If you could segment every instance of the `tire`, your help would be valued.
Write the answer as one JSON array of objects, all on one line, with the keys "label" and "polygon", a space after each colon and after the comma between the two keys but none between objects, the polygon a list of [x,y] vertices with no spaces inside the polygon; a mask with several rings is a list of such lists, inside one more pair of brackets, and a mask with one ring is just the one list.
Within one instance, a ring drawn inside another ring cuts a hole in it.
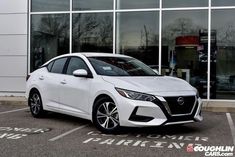
[{"label": "tire", "polygon": [[117,133],[119,131],[120,127],[118,111],[116,106],[113,100],[107,97],[103,97],[103,98],[98,99],[94,104],[92,115],[92,119],[94,124],[97,129],[104,133],[109,134]]},{"label": "tire", "polygon": [[44,112],[43,107],[42,100],[40,94],[37,90],[33,90],[30,94],[28,100],[28,105],[29,105],[32,116],[36,118],[40,118],[44,116],[45,114],[45,110]]}]

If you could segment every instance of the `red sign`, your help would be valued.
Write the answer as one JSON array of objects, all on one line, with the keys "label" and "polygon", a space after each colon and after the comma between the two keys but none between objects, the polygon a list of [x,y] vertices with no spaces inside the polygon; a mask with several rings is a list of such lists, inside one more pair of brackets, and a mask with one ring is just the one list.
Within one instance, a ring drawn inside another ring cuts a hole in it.
[{"label": "red sign", "polygon": [[199,37],[197,36],[179,36],[181,37],[177,37],[176,40],[176,44],[177,46],[184,45],[197,45],[195,46],[199,45]]}]

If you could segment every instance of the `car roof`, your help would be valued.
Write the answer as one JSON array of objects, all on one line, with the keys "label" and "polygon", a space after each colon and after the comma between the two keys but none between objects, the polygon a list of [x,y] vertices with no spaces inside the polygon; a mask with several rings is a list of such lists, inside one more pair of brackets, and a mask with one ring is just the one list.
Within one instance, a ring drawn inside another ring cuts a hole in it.
[{"label": "car roof", "polygon": [[105,53],[103,52],[76,52],[74,53],[61,55],[53,58],[48,61],[42,65],[42,67],[46,65],[52,61],[59,58],[73,56],[80,56],[82,55],[86,57],[125,57],[130,58],[132,57],[120,54]]},{"label": "car roof", "polygon": [[106,53],[101,52],[101,53],[96,52],[96,53],[93,52],[89,53],[85,52],[87,53],[80,52],[82,53],[72,53],[75,54],[79,54],[83,55],[87,57],[130,57],[125,55],[120,54]]}]

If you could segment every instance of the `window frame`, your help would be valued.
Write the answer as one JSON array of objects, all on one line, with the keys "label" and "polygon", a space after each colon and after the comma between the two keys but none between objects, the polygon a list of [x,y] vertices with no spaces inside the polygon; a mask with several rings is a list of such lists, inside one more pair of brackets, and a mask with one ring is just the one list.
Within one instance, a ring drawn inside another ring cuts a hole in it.
[{"label": "window frame", "polygon": [[[67,74],[68,67],[71,59],[73,58],[77,58],[82,60],[87,68],[88,70],[87,69],[88,74],[88,78],[93,78],[93,75],[89,67],[84,59],[78,56],[69,56],[63,70],[64,70],[63,73],[64,74],[69,76],[73,76],[74,75]],[[86,70],[85,68],[84,70]]]}]

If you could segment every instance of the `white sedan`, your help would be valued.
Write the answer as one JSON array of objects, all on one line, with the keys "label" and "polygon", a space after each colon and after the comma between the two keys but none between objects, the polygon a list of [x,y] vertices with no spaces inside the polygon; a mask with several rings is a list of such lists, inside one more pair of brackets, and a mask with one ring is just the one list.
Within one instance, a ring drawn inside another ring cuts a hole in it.
[{"label": "white sedan", "polygon": [[40,117],[44,115],[46,111],[51,111],[66,114],[91,120],[98,129],[105,133],[112,133],[118,130],[121,126],[138,127],[154,126],[186,123],[200,121],[202,120],[201,112],[202,102],[198,95],[197,90],[185,81],[177,78],[159,75],[149,67],[140,61],[129,56],[103,53],[74,53],[60,56],[53,58],[28,76],[26,94],[31,112],[34,117]]}]

